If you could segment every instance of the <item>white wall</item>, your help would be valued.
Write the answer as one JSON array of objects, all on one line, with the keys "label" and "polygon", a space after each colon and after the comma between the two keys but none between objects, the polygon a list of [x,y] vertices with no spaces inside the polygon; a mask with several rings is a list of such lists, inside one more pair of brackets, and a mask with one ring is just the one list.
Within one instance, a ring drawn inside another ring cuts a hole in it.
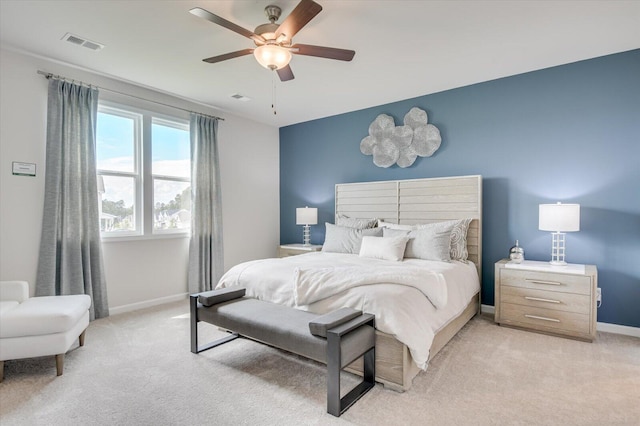
[{"label": "white wall", "polygon": [[[0,53],[0,280],[21,279],[30,281],[32,294],[36,276],[43,207],[46,132],[47,80],[36,72],[41,70],[178,107],[224,117],[218,127],[222,195],[225,269],[245,260],[275,256],[279,238],[279,140],[278,129],[153,91],[44,59],[1,48]],[[188,238],[175,238],[112,242],[104,242],[103,249],[110,309],[116,312],[182,296],[187,292],[186,275],[188,252]],[[37,177],[12,176],[12,161],[36,163]],[[100,96],[145,107],[144,102],[102,91]],[[146,103],[147,108],[161,108],[154,104]],[[180,114],[177,110],[165,109],[174,114]]]}]

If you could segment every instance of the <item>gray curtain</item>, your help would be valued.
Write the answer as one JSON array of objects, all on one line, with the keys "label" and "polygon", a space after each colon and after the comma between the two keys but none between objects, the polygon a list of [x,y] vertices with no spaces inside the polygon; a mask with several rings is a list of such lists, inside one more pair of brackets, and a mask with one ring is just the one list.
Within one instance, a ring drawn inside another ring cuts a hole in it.
[{"label": "gray curtain", "polygon": [[190,293],[195,293],[210,290],[215,287],[224,270],[223,251],[221,194],[218,161],[218,147],[217,134],[218,120],[214,118],[192,113],[190,123],[191,153],[191,175],[192,207],[191,236],[189,253],[188,284]]},{"label": "gray curtain", "polygon": [[48,94],[45,189],[42,229],[35,296],[55,295],[86,294],[92,297],[91,319],[109,316],[99,229],[99,216],[96,174],[95,143],[98,90],[62,80],[50,78]]}]

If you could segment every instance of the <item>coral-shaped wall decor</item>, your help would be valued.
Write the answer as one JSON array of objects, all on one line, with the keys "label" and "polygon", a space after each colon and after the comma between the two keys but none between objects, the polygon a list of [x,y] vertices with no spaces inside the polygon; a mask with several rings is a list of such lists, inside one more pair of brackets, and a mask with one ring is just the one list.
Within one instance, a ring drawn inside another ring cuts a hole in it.
[{"label": "coral-shaped wall decor", "polygon": [[426,112],[420,108],[414,107],[404,116],[404,126],[396,126],[393,117],[385,114],[380,115],[369,125],[369,136],[363,138],[360,144],[360,151],[366,155],[373,155],[373,161],[376,166],[387,168],[397,163],[399,167],[405,168],[411,166],[418,156],[423,157],[429,157],[435,153],[441,144],[441,137],[438,128],[428,122],[428,117]]}]

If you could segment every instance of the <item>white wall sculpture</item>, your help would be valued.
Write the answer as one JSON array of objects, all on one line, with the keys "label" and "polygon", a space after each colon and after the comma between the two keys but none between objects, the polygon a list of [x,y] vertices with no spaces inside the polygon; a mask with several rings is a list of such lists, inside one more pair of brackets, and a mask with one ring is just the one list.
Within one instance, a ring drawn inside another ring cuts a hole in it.
[{"label": "white wall sculpture", "polygon": [[399,167],[405,168],[411,166],[418,156],[423,157],[429,157],[437,151],[441,144],[441,136],[438,128],[428,122],[428,117],[426,112],[420,108],[414,107],[404,116],[404,126],[396,126],[393,117],[385,114],[380,115],[369,125],[369,136],[363,138],[360,144],[360,150],[365,155],[373,155],[373,161],[376,166],[387,168],[397,163]]}]

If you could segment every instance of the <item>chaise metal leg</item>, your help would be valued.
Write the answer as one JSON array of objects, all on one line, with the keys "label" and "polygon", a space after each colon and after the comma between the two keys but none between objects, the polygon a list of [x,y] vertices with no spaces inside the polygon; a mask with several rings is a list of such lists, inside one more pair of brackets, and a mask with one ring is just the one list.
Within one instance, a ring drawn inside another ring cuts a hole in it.
[{"label": "chaise metal leg", "polygon": [[239,333],[231,333],[229,335],[199,347],[198,338],[198,332],[197,323],[199,322],[198,315],[198,294],[190,295],[190,323],[191,345],[191,352],[196,354],[226,343],[239,337]]},{"label": "chaise metal leg", "polygon": [[198,353],[198,345],[197,324],[199,320],[197,316],[197,295],[192,294],[190,297],[190,330],[191,352],[194,353]]},{"label": "chaise metal leg", "polygon": [[85,338],[86,329],[80,334],[79,339],[79,345],[80,347],[84,346]]},{"label": "chaise metal leg", "polygon": [[341,407],[340,390],[341,353],[340,348],[340,336],[329,334],[327,336],[328,343],[327,364],[327,412],[337,417],[342,413]]},{"label": "chaise metal leg", "polygon": [[340,390],[341,354],[340,343],[341,335],[329,332],[327,334],[328,345],[327,362],[327,412],[338,417],[372,388],[375,386],[375,345],[363,354],[364,360],[363,381],[356,386],[343,397],[340,399]]},{"label": "chaise metal leg", "polygon": [[0,361],[0,384],[3,380],[4,376],[4,361]]}]

